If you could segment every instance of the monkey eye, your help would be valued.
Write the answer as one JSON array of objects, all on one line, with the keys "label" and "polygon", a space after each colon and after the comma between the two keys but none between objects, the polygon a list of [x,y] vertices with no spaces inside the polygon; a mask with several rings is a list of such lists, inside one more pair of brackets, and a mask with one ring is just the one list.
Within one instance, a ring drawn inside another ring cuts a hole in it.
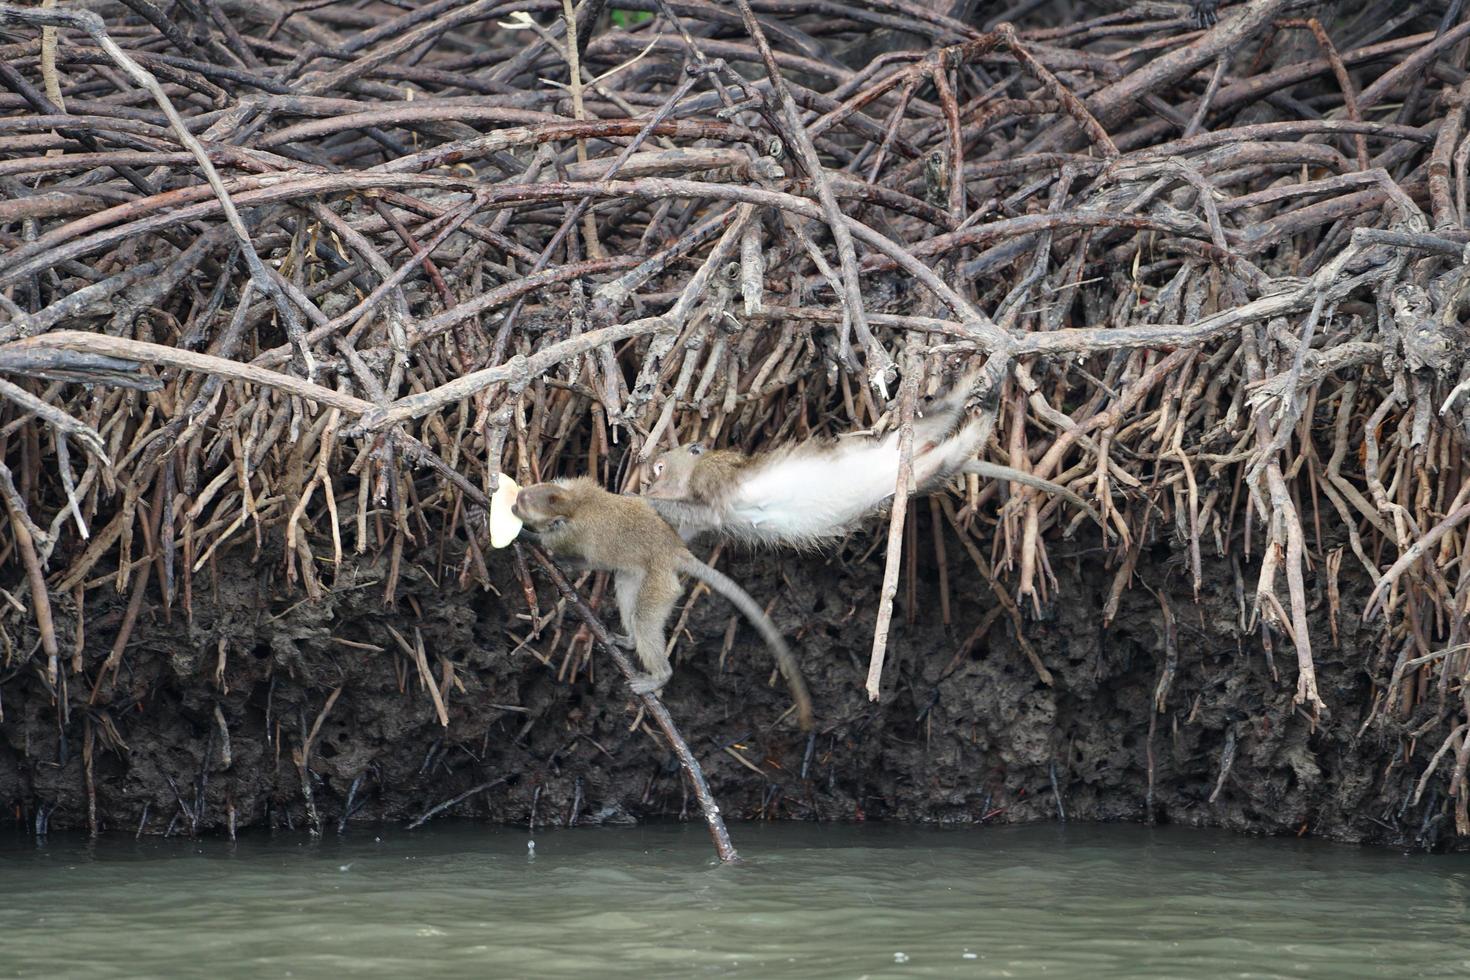
[{"label": "monkey eye", "polygon": [[698,456],[704,453],[705,449],[701,443],[694,443],[689,446],[688,452],[693,456]]},{"label": "monkey eye", "polygon": [[660,477],[663,473],[665,466],[665,462],[661,460],[654,463],[652,467],[652,474],[654,478]]}]

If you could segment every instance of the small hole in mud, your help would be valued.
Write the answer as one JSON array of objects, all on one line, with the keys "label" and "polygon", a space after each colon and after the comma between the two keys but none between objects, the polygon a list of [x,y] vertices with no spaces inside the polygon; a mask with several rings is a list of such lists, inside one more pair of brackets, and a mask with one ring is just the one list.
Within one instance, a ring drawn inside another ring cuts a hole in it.
[{"label": "small hole in mud", "polygon": [[318,751],[320,756],[325,759],[330,759],[335,757],[339,754],[339,750],[335,746],[330,743],[324,743]]},{"label": "small hole in mud", "polygon": [[272,653],[271,649],[268,645],[260,644],[252,648],[252,656],[261,660],[269,658]]}]

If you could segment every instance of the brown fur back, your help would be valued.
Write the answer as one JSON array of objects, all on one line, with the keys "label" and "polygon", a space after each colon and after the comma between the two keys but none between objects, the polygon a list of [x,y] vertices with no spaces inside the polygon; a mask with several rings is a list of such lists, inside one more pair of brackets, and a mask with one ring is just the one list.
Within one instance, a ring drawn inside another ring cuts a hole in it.
[{"label": "brown fur back", "polygon": [[518,499],[522,517],[535,528],[547,527],[542,537],[555,554],[578,558],[597,570],[616,571],[674,568],[686,550],[678,535],[643,499],[610,493],[588,477],[577,477],[526,488]]},{"label": "brown fur back", "polygon": [[713,503],[728,493],[738,475],[750,466],[752,459],[739,451],[731,450],[719,450],[706,453],[695,461],[689,483],[689,497],[697,501]]}]

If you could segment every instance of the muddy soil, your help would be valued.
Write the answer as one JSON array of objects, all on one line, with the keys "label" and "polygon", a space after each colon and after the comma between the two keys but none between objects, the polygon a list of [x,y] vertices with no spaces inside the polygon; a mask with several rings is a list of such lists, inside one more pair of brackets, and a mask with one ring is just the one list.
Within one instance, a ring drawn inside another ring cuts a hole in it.
[{"label": "muddy soil", "polygon": [[[1278,636],[1273,655],[1243,621],[1256,570],[1246,557],[1206,559],[1204,592],[1196,603],[1182,555],[1168,543],[1145,548],[1113,622],[1103,623],[1113,576],[1095,539],[1052,542],[1056,588],[1044,609],[1025,609],[1023,638],[1054,677],[1046,686],[965,550],[948,538],[951,625],[941,623],[940,581],[926,508],[920,508],[913,599],[901,583],[881,702],[868,702],[863,687],[882,571],[881,541],[859,534],[835,556],[731,556],[720,563],[764,603],[801,658],[821,722],[811,744],[799,733],[767,650],[723,600],[703,595],[688,611],[665,701],[705,768],[722,809],[733,819],[882,820],[959,824],[1052,820],[1152,821],[1415,847],[1452,846],[1452,825],[1435,779],[1416,806],[1409,803],[1431,747],[1403,752],[1418,718],[1369,716],[1387,671],[1376,630],[1360,624],[1365,585],[1343,570],[1336,645],[1322,581],[1312,615],[1319,682],[1329,709],[1316,723],[1293,703],[1297,670],[1291,645]],[[87,608],[83,673],[66,675],[58,700],[35,664],[0,667],[0,824],[197,834],[255,827],[335,830],[355,822],[410,821],[461,795],[443,814],[523,825],[699,818],[670,753],[637,712],[610,664],[568,650],[577,624],[549,625],[532,647],[523,593],[506,559],[491,564],[497,592],[459,588],[434,551],[404,561],[396,605],[384,606],[385,566],[345,564],[323,601],[306,602],[268,549],[254,560],[242,550],[195,580],[192,620],[151,594],[113,681],[93,689],[122,621],[127,596],[100,598]],[[411,646],[421,637],[427,674],[442,691],[449,726],[442,726],[416,657],[407,655],[392,631]],[[542,612],[552,606],[555,590],[537,577]],[[60,631],[71,637],[76,621],[61,609]]]}]

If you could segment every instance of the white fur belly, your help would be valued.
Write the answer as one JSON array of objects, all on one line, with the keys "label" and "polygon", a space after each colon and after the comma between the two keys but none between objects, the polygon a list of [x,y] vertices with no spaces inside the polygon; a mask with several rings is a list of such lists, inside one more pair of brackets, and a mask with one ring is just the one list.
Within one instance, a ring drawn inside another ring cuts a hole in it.
[{"label": "white fur belly", "polygon": [[776,544],[813,543],[842,535],[893,495],[897,476],[898,456],[896,439],[889,438],[859,446],[843,447],[837,452],[795,455],[774,461],[749,477],[730,503],[730,519],[725,530],[748,540]]}]

